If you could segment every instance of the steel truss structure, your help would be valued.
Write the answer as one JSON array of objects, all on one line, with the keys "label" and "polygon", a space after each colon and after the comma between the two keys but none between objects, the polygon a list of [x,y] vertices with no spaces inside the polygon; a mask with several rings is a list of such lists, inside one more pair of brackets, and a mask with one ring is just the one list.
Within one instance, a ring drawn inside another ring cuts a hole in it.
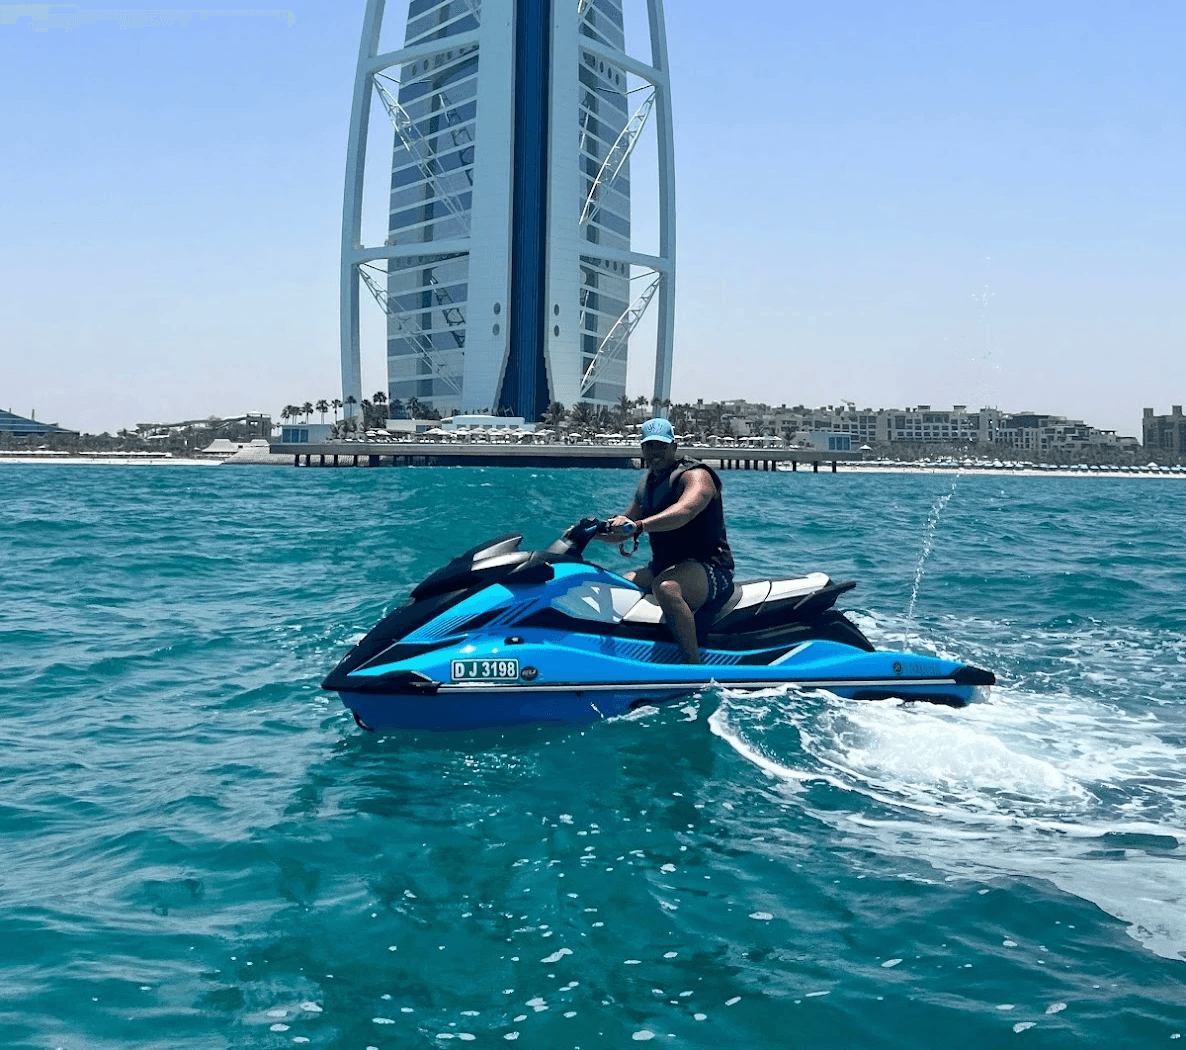
[{"label": "steel truss structure", "polygon": [[[520,24],[529,6],[522,0],[435,0],[442,30],[413,37],[410,19],[406,47],[379,52],[386,0],[367,0],[353,91],[346,164],[341,253],[341,364],[343,399],[352,415],[362,399],[360,329],[361,287],[366,286],[390,319],[389,336],[398,335],[404,360],[420,361],[419,373],[443,402],[464,410],[496,405],[515,354],[511,320],[528,308],[513,295],[512,271],[524,264],[511,256],[516,171],[506,143],[514,142]],[[547,207],[539,278],[543,292],[535,306],[549,398],[570,404],[595,394],[599,379],[622,374],[629,337],[654,299],[658,313],[653,396],[658,406],[669,398],[673,355],[675,267],[675,199],[673,133],[663,0],[646,0],[650,63],[629,56],[602,27],[601,12],[621,0],[543,0],[531,9],[548,18],[546,180]],[[414,168],[429,205],[415,235],[404,235],[394,221],[385,244],[367,247],[362,240],[363,188],[372,100],[377,96],[390,119],[396,149]],[[591,231],[611,202],[621,212],[629,158],[652,117],[658,146],[658,254],[636,253],[628,241]],[[642,82],[646,97],[628,118],[588,117],[578,73],[593,65],[625,87],[627,76]],[[477,74],[466,122],[439,83],[416,71],[445,66],[457,56],[476,57]],[[413,73],[432,96],[415,95],[419,110],[402,94],[396,68]],[[605,289],[628,286],[631,272],[647,283],[626,307]],[[441,136],[451,135],[452,149],[469,148],[467,166],[441,162]],[[416,297],[392,288],[392,273],[414,274]],[[433,267],[455,259],[450,275],[464,262],[466,276],[437,278]],[[611,148],[588,142],[592,118],[607,142],[621,128]],[[603,152],[596,176],[584,166]],[[598,332],[596,351],[590,358],[589,330]],[[422,115],[427,104],[433,110],[431,128]]]},{"label": "steel truss structure", "polygon": [[620,134],[603,162],[588,191],[579,222],[583,228],[594,215],[598,192],[604,187],[612,186],[620,176],[644,129],[655,100],[655,95],[652,91],[631,118],[627,125]]},{"label": "steel truss structure", "polygon": [[[468,213],[458,195],[448,186],[444,184],[431,151],[412,118],[395,97],[375,78],[375,88],[391,120],[395,134],[409,155],[413,157],[425,180],[462,228],[466,236],[470,234]],[[438,91],[437,96],[447,104],[447,98]]]},{"label": "steel truss structure", "polygon": [[359,269],[359,275],[375,299],[416,350],[419,355],[439,378],[447,384],[456,394],[461,395],[461,388],[452,377],[443,370],[434,346],[415,318],[416,311],[401,311],[393,304],[389,294],[369,271],[373,268],[368,264],[363,264]]},{"label": "steel truss structure", "polygon": [[626,349],[629,338],[640,321],[662,281],[661,276],[654,276],[615,323],[598,348],[597,352],[582,378],[582,395],[592,389],[602,369],[611,362],[619,359]]}]

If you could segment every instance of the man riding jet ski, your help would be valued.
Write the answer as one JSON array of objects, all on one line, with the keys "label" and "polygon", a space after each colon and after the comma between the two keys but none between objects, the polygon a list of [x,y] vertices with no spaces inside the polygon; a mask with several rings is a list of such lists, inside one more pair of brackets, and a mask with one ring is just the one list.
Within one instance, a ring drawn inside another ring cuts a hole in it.
[{"label": "man riding jet ski", "polygon": [[726,534],[721,480],[708,465],[679,455],[672,423],[662,417],[646,421],[640,429],[642,455],[648,471],[639,484],[633,501],[623,514],[610,520],[612,540],[632,533],[634,550],[644,532],[651,535],[652,558],[649,566],[625,577],[653,593],[686,663],[700,663],[695,613],[700,608],[717,610],[732,594],[734,562]]},{"label": "man riding jet ski", "polygon": [[632,708],[682,697],[713,684],[731,689],[760,690],[789,684],[858,699],[901,698],[961,706],[973,699],[978,689],[996,683],[991,671],[928,656],[877,651],[833,603],[855,583],[835,584],[822,572],[791,580],[761,580],[737,583],[718,607],[701,606],[697,628],[700,663],[688,664],[664,622],[661,605],[635,583],[582,558],[593,537],[621,535],[606,522],[585,517],[543,551],[522,551],[520,533],[501,536],[468,550],[423,580],[404,603],[379,622],[324,680],[323,688],[337,692],[362,728],[444,730],[546,722],[580,723],[623,713]]}]

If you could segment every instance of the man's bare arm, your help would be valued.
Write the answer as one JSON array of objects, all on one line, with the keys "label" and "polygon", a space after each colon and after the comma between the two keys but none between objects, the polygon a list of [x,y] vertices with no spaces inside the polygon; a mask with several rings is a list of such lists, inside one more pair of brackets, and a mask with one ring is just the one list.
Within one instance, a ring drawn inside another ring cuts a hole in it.
[{"label": "man's bare arm", "polygon": [[709,473],[702,469],[687,471],[680,479],[681,491],[676,503],[670,507],[651,516],[642,521],[640,531],[651,532],[662,532],[673,531],[684,526],[702,512],[717,495],[716,487]]}]

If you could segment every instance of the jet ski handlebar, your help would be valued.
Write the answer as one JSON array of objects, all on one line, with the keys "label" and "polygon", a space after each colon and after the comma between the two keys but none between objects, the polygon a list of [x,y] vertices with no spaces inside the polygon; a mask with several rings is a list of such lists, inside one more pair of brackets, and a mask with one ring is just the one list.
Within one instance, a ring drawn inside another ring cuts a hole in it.
[{"label": "jet ski handlebar", "polygon": [[588,544],[595,536],[609,534],[628,536],[634,534],[636,527],[633,521],[615,528],[607,521],[591,516],[587,516],[568,528],[548,549],[548,553],[581,557]]}]

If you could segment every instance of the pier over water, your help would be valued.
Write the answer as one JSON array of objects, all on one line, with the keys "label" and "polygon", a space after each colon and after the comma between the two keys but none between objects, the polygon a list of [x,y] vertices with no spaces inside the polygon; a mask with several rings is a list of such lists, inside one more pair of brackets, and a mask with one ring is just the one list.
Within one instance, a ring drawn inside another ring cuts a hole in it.
[{"label": "pier over water", "polygon": [[[548,444],[514,445],[497,442],[377,441],[340,440],[317,444],[297,443],[271,443],[271,453],[292,456],[294,467],[475,466],[538,467],[546,468],[587,467],[643,469],[638,447],[624,444]],[[828,464],[835,473],[839,461],[859,459],[858,453],[799,448],[681,446],[681,453],[721,470],[775,471],[781,463],[790,463],[792,471],[804,466],[818,473],[821,463]]]}]

